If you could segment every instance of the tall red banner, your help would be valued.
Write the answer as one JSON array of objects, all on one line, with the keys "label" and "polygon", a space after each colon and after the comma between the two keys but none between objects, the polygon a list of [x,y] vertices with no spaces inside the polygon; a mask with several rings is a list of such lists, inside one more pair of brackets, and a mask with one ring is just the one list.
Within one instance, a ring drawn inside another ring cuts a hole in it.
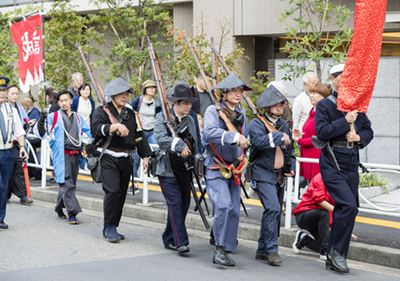
[{"label": "tall red banner", "polygon": [[366,113],[374,89],[381,51],[381,44],[387,4],[387,0],[357,0],[356,3],[354,33],[349,53],[341,79],[337,102],[338,106],[338,110],[349,112],[355,110]]},{"label": "tall red banner", "polygon": [[12,41],[18,45],[19,53],[18,69],[20,81],[20,87],[23,92],[28,92],[31,85],[39,84],[43,79],[43,35],[42,16],[39,14],[10,25]]}]

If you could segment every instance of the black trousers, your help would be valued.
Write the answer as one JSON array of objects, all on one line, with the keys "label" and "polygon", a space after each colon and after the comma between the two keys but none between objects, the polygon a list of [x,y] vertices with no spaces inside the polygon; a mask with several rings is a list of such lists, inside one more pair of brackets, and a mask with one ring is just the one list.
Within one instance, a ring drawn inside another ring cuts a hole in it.
[{"label": "black trousers", "polygon": [[327,190],[334,201],[334,207],[332,224],[328,248],[328,253],[332,246],[347,257],[347,254],[352,233],[358,211],[357,203],[358,199],[358,186],[359,182],[358,165],[359,162],[356,154],[352,155],[343,154],[335,152],[335,155],[341,171],[340,172],[336,172],[327,156],[322,153],[320,157],[320,169],[323,180]]},{"label": "black trousers", "polygon": [[7,198],[10,199],[13,192],[18,198],[26,197],[27,193],[24,174],[23,166],[23,161],[21,157],[19,157],[20,149],[20,148],[19,144],[15,143],[14,142],[13,149],[13,162],[12,166],[13,166],[11,174],[9,181],[7,194]]},{"label": "black trousers", "polygon": [[191,172],[186,170],[184,167],[180,171],[174,170],[174,177],[159,177],[161,189],[168,207],[168,215],[166,227],[164,232],[162,235],[163,244],[172,244],[178,247],[182,245],[189,245],[189,240],[185,224],[185,220],[190,204],[190,194],[191,190],[190,188],[192,177]]},{"label": "black trousers", "polygon": [[314,210],[307,210],[303,212],[296,214],[296,222],[300,229],[304,229],[310,232],[315,239],[315,240],[307,235],[304,240],[303,245],[312,250],[321,254],[326,253],[328,247],[329,239],[329,227],[330,217],[329,212],[325,209],[316,209]]},{"label": "black trousers", "polygon": [[120,221],[128,187],[130,181],[130,177],[132,169],[132,165],[129,157],[114,157],[107,154],[103,154],[101,161],[102,185],[103,190],[105,193],[103,204],[104,214],[104,227],[108,224],[118,226]]}]

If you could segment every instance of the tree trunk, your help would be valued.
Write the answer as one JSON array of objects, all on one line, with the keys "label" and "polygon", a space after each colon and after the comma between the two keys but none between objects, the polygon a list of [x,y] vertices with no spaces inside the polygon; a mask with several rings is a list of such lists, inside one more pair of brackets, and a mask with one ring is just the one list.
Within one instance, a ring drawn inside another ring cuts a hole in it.
[{"label": "tree trunk", "polygon": [[[322,81],[322,77],[320,61],[319,59],[315,61],[316,66],[317,74],[319,81]],[[320,35],[317,39],[316,43],[317,51],[320,52],[321,50],[321,37]]]}]

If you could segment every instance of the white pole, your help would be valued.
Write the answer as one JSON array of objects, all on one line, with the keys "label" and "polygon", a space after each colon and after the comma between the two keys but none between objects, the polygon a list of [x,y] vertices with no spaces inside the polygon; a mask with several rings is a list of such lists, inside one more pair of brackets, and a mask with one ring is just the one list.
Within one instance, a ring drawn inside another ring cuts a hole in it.
[{"label": "white pole", "polygon": [[48,156],[47,149],[47,140],[46,138],[41,140],[41,161],[42,171],[41,186],[42,188],[46,188],[47,171],[46,166],[47,168],[47,154]]},{"label": "white pole", "polygon": [[291,226],[291,222],[292,204],[292,194],[293,182],[293,178],[288,176],[286,186],[287,186],[286,191],[286,208],[285,213],[286,211],[285,220],[285,229],[289,229]]}]

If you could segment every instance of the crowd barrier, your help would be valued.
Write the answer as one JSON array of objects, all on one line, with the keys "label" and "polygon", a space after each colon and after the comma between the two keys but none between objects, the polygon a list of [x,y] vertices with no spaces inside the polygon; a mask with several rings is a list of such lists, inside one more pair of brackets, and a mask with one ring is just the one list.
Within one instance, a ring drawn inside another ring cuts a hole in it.
[{"label": "crowd barrier", "polygon": [[[41,141],[40,162],[35,152],[33,153],[34,159],[34,163],[28,163],[28,167],[42,168],[42,174],[41,187],[46,188],[46,176],[47,170],[53,170],[53,168],[50,164],[50,159],[51,151],[49,145],[48,139],[44,139]],[[295,177],[287,179],[285,195],[284,199],[286,208],[286,214],[291,214],[292,210],[292,203],[297,204],[301,201],[300,191],[299,193],[300,177],[298,172]],[[359,212],[396,217],[400,217],[400,206],[395,208],[390,209],[377,206],[368,200],[359,192],[360,198],[368,204],[373,209],[367,208],[359,208]],[[158,177],[147,176],[147,171],[144,171],[141,164],[138,170],[138,177],[134,178],[135,182],[139,182],[143,183],[143,204],[148,204],[148,184],[159,184]],[[364,166],[370,170],[370,172],[378,172],[382,171],[391,173],[400,174],[400,166],[368,163],[363,163]],[[296,162],[296,171],[299,171],[300,166],[300,162],[318,163],[319,159],[297,157]],[[291,228],[291,215],[285,215],[285,228]],[[86,169],[80,169],[78,174],[90,176],[90,171]],[[27,140],[28,152],[33,150],[32,146]],[[156,145],[150,145],[153,150],[155,150],[159,147]]]}]

